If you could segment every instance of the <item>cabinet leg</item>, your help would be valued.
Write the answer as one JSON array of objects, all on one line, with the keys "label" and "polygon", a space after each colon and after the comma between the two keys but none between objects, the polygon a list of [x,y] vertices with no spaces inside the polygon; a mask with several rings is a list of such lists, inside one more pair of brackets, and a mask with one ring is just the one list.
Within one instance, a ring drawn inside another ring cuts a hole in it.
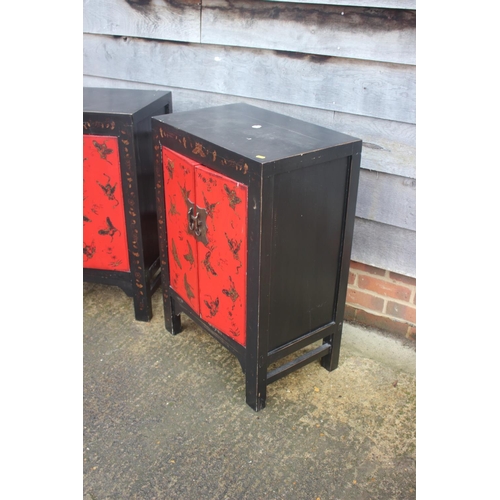
[{"label": "cabinet leg", "polygon": [[259,373],[259,369],[256,373],[246,373],[246,402],[253,410],[257,412],[265,408],[266,402],[266,394],[267,386],[265,369],[263,375]]},{"label": "cabinet leg", "polygon": [[165,327],[171,334],[175,335],[181,332],[182,328],[180,315],[174,313],[174,303],[171,297],[164,294],[163,298],[164,308],[164,313]]},{"label": "cabinet leg", "polygon": [[253,410],[257,412],[265,408],[266,400],[266,394],[265,396],[266,389],[264,388],[260,395],[254,395],[256,394],[247,390],[246,399],[247,403]]},{"label": "cabinet leg", "polygon": [[152,300],[151,295],[147,292],[146,296],[142,296],[136,293],[133,298],[134,303],[135,319],[138,321],[149,322],[152,318]]},{"label": "cabinet leg", "polygon": [[327,343],[331,345],[331,349],[329,353],[321,358],[321,365],[329,371],[333,371],[338,367],[339,361],[340,349],[341,333],[341,329],[340,329],[332,335],[328,337],[323,339],[323,343]]}]

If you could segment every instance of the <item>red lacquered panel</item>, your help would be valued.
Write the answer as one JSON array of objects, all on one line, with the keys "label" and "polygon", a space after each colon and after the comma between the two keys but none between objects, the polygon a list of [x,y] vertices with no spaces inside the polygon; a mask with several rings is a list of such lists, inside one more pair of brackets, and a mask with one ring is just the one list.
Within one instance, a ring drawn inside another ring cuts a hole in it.
[{"label": "red lacquered panel", "polygon": [[169,262],[170,285],[199,315],[199,302],[197,264],[197,243],[194,235],[188,232],[188,211],[190,207],[195,206],[195,167],[196,163],[183,156],[163,147],[163,165],[165,188],[165,204],[167,227],[167,235]]},{"label": "red lacquered panel", "polygon": [[130,271],[127,237],[118,145],[118,138],[113,136],[105,136],[83,135],[83,267],[87,268],[118,271]]},{"label": "red lacquered panel", "polygon": [[197,205],[206,211],[207,237],[208,243],[197,241],[200,296],[200,316],[207,322],[242,345],[246,346],[246,302],[247,240],[247,187],[201,165],[196,168],[196,195]]}]

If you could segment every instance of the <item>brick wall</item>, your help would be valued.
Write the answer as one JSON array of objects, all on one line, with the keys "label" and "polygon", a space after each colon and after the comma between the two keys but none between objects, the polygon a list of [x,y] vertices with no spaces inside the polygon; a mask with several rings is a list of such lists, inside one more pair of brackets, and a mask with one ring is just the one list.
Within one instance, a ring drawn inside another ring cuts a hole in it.
[{"label": "brick wall", "polygon": [[345,320],[355,322],[405,336],[410,339],[416,340],[416,279],[363,264],[351,261],[345,315]]}]

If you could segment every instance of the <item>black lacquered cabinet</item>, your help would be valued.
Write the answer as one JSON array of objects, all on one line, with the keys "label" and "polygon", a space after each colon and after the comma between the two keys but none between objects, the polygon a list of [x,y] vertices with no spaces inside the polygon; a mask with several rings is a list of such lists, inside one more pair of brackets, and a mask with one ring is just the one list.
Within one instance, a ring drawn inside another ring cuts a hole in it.
[{"label": "black lacquered cabinet", "polygon": [[165,326],[173,335],[181,331],[180,313],[185,313],[219,341],[237,357],[245,374],[247,402],[256,412],[265,406],[267,385],[296,369],[317,359],[330,372],[338,366],[360,165],[361,140],[309,123],[245,104],[228,105],[152,117],[156,190]]},{"label": "black lacquered cabinet", "polygon": [[152,317],[151,296],[160,284],[160,268],[154,182],[151,125],[151,115],[172,113],[172,92],[128,89],[92,88],[83,88],[83,280],[121,287],[133,299],[135,319],[148,322]]}]

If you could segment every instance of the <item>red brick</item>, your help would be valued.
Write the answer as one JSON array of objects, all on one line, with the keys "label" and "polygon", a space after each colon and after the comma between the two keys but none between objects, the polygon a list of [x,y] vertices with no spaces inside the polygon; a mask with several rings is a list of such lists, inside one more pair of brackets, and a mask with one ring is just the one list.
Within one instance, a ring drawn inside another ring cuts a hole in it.
[{"label": "red brick", "polygon": [[385,331],[402,335],[406,337],[408,330],[408,324],[403,322],[397,321],[390,318],[385,317],[370,313],[366,311],[362,310],[356,310],[355,322],[362,324],[366,326],[374,327]]},{"label": "red brick", "polygon": [[398,299],[398,300],[409,301],[411,296],[411,290],[405,286],[386,281],[366,275],[358,275],[358,287],[361,289],[365,289],[387,297]]},{"label": "red brick", "polygon": [[355,269],[363,271],[372,274],[380,276],[384,276],[386,272],[385,270],[370,266],[366,264],[359,263],[354,261],[351,261],[350,266],[353,269]]},{"label": "red brick", "polygon": [[387,314],[396,318],[402,319],[412,323],[416,323],[416,309],[413,307],[404,305],[390,301],[387,304],[386,314]]},{"label": "red brick", "polygon": [[346,302],[352,305],[357,305],[371,309],[375,311],[382,311],[384,304],[384,299],[365,293],[349,287],[348,289]]},{"label": "red brick", "polygon": [[350,285],[354,284],[356,276],[354,273],[350,272],[349,273],[348,285],[349,283]]},{"label": "red brick", "polygon": [[390,272],[389,275],[390,278],[400,282],[415,286],[416,284],[416,279],[413,277],[407,276],[392,272]]}]

